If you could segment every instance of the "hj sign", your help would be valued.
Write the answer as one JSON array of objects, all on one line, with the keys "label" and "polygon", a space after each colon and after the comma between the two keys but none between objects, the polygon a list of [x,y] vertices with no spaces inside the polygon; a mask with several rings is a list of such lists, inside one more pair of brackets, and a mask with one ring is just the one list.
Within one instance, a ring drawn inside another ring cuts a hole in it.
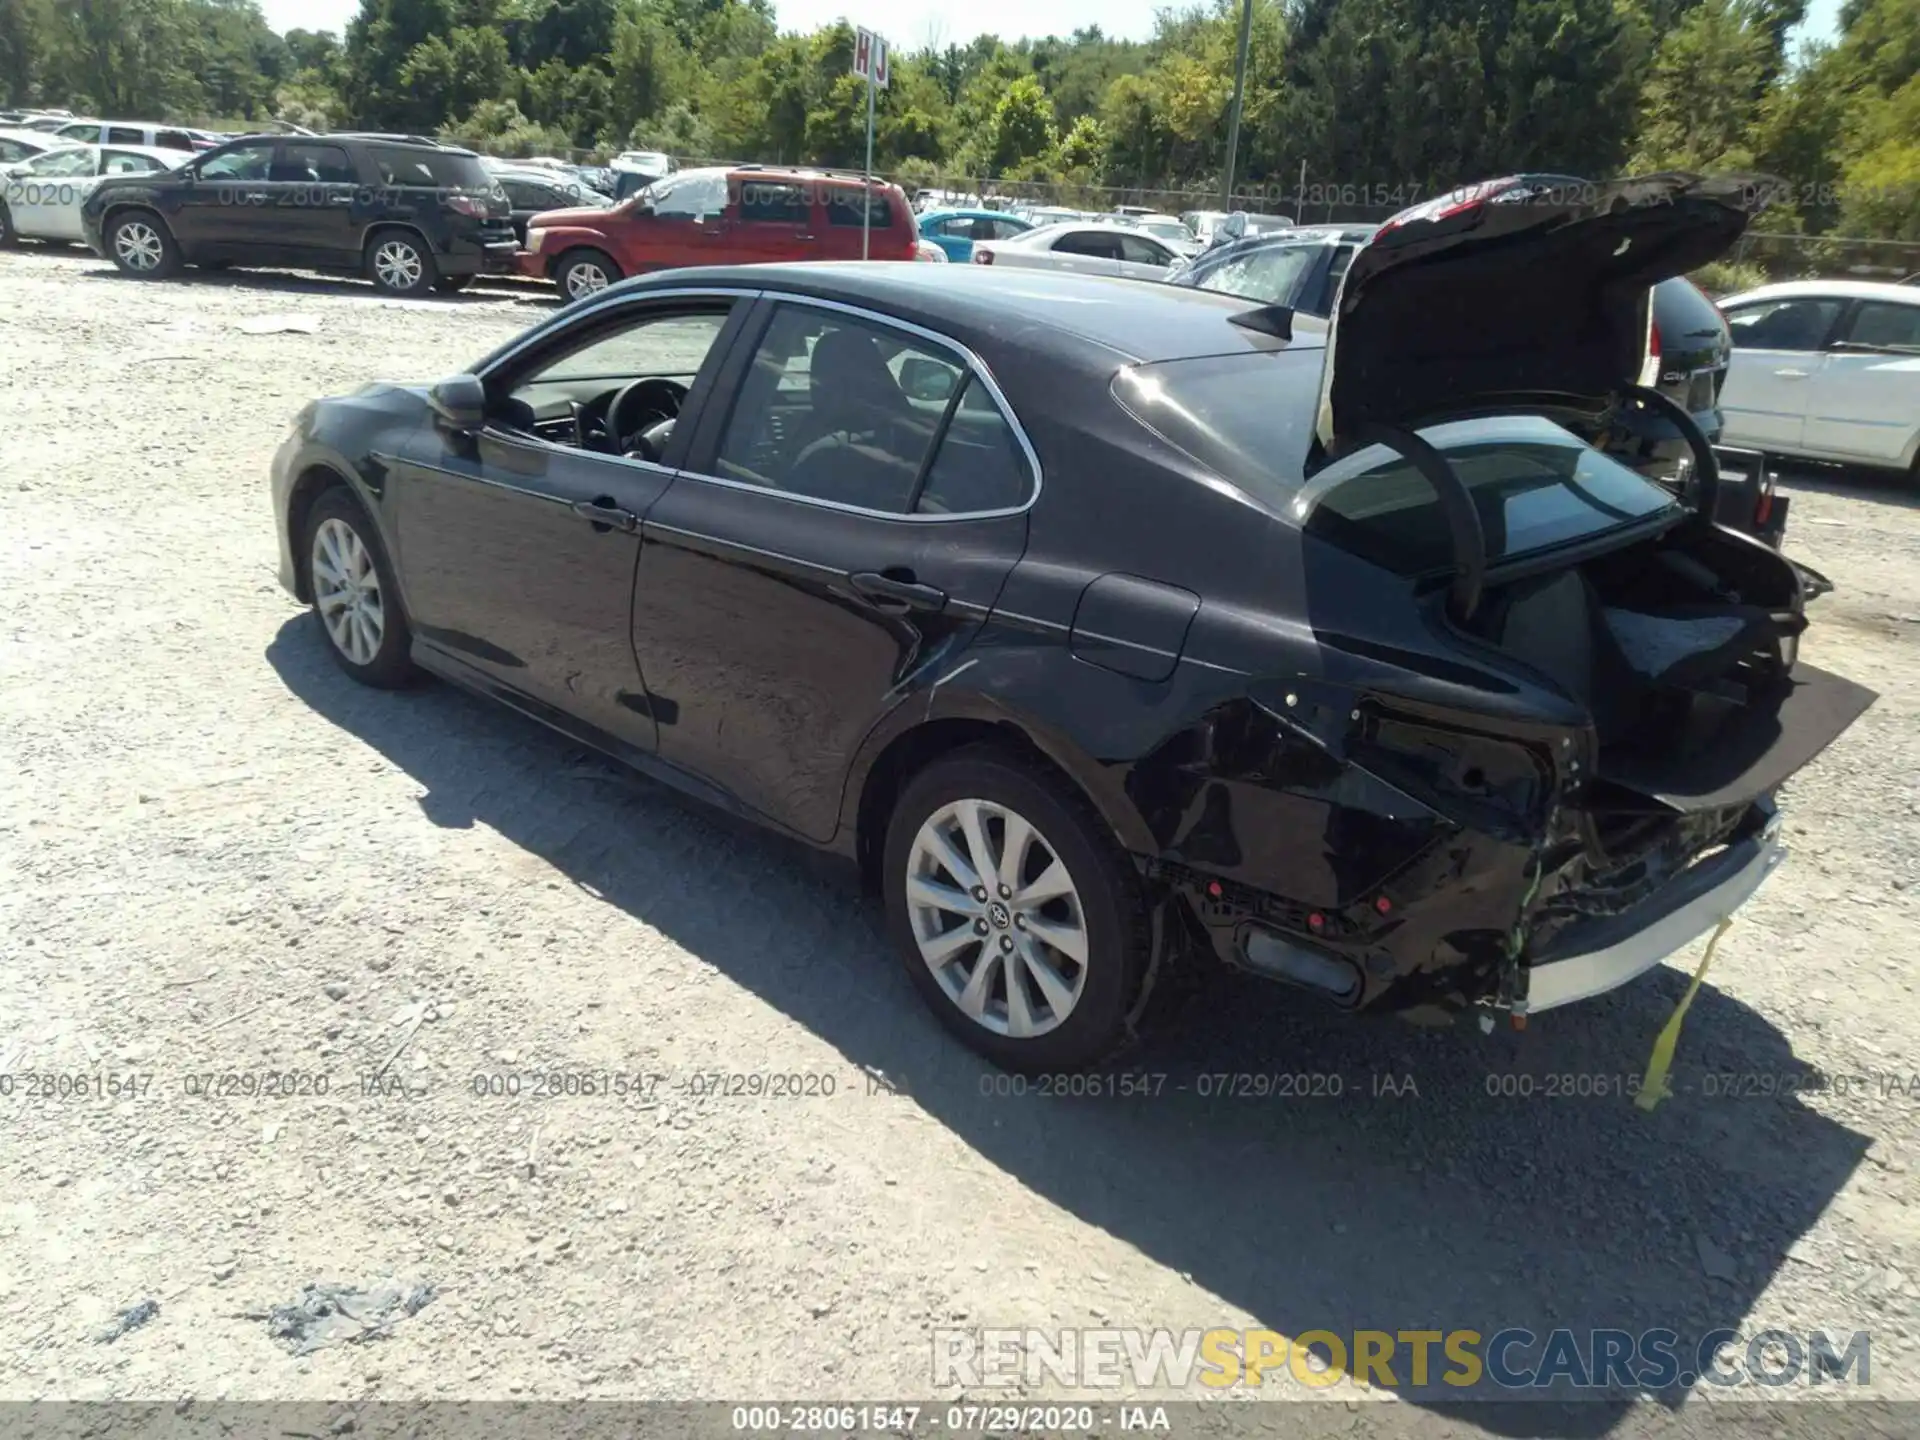
[{"label": "hj sign", "polygon": [[867,79],[877,88],[887,88],[889,81],[889,51],[887,41],[877,34],[863,28],[857,30],[852,73]]}]

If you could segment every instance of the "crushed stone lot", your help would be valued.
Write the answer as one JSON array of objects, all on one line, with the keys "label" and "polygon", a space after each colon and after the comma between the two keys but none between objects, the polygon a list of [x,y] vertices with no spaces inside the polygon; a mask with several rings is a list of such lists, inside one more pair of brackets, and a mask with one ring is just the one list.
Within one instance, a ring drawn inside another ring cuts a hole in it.
[{"label": "crushed stone lot", "polygon": [[[1221,979],[1126,1067],[1144,1093],[1025,1094],[947,1039],[923,1009],[850,877],[625,773],[517,716],[435,683],[394,695],[355,688],[329,661],[313,623],[277,586],[267,464],[301,404],[378,378],[428,380],[459,370],[550,311],[541,291],[498,287],[426,302],[387,302],[362,283],[236,273],[141,285],[77,250],[0,253],[0,776],[0,1276],[0,1398],[948,1399],[961,1387],[932,1370],[937,1329],[1575,1329],[1871,1332],[1873,1396],[1920,1400],[1920,1010],[1920,493],[1863,478],[1796,477],[1788,549],[1835,580],[1802,653],[1880,690],[1881,701],[1787,791],[1788,861],[1727,933],[1680,1041],[1671,1099],[1647,1114],[1626,1098],[1701,949],[1610,997],[1540,1017],[1523,1035],[1333,1021],[1277,989]],[[1345,1433],[1437,1433],[1448,1420],[1423,1402],[1350,1411],[1272,1377],[1259,1398],[1317,1401]],[[1653,1407],[1595,1402],[1543,1433],[1637,1432]],[[1225,1073],[1292,1080],[1220,1086]]]}]

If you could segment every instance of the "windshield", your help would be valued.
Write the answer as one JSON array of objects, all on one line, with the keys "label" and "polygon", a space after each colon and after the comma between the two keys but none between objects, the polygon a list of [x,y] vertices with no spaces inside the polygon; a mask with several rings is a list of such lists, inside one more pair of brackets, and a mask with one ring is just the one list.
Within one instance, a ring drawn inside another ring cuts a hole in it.
[{"label": "windshield", "polygon": [[[1416,575],[1447,566],[1454,558],[1438,495],[1407,459],[1383,446],[1368,446],[1304,479],[1322,350],[1290,350],[1138,365],[1119,372],[1114,395],[1143,424],[1229,482],[1264,502],[1307,532],[1402,575]],[[1602,533],[1678,509],[1674,497],[1543,417],[1520,415],[1461,421],[1422,429],[1419,433],[1443,453],[1472,494],[1486,536],[1488,559],[1496,562]]]},{"label": "windshield", "polygon": [[1138,223],[1138,228],[1160,239],[1177,244],[1183,244],[1194,238],[1185,226],[1177,221],[1144,221]]}]

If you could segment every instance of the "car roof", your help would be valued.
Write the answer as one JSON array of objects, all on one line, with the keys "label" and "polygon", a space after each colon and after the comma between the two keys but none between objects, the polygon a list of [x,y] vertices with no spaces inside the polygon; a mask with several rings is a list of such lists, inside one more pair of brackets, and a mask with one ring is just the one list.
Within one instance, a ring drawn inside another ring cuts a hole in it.
[{"label": "car roof", "polygon": [[107,142],[105,143],[86,143],[83,148],[141,155],[150,158],[169,161],[194,157],[198,152],[177,148]]},{"label": "car roof", "polygon": [[[660,280],[673,285],[712,284],[745,290],[774,289],[862,307],[984,347],[1045,345],[1051,335],[1067,335],[1092,343],[1128,363],[1149,363],[1258,349],[1267,338],[1230,321],[1256,307],[1244,299],[1141,280],[1046,270],[849,261],[845,262],[791,262],[675,270]],[[1327,326],[1313,317],[1295,316],[1291,348],[1322,348]],[[644,278],[603,292],[611,296],[653,286]]]},{"label": "car roof", "polygon": [[23,128],[7,127],[0,127],[0,138],[36,143],[45,146],[62,146],[74,143],[62,137],[53,136],[47,132]]},{"label": "car roof", "polygon": [[983,218],[1014,221],[1020,223],[1029,223],[1024,216],[1012,212],[983,208],[958,207],[954,208],[943,208],[920,212],[920,219],[953,218]]},{"label": "car roof", "polygon": [[1883,282],[1842,279],[1821,280],[1817,279],[1773,283],[1729,297],[1719,302],[1723,307],[1751,302],[1802,297],[1830,297],[1842,299],[1875,299],[1920,306],[1920,286]]}]

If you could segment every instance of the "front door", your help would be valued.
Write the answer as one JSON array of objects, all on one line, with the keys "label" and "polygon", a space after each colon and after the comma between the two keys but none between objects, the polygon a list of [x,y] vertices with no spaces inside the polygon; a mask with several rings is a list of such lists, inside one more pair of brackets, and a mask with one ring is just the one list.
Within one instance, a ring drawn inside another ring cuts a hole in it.
[{"label": "front door", "polygon": [[1725,424],[1723,439],[1730,446],[1774,447],[1797,454],[1803,449],[1811,380],[1821,364],[1821,352],[1842,309],[1842,300],[1826,297],[1797,297],[1756,302],[1731,309],[1727,315],[1733,348],[1720,402]]},{"label": "front door", "polygon": [[718,359],[732,301],[640,301],[582,333],[573,329],[487,375],[491,419],[477,435],[425,424],[390,471],[391,496],[410,620],[421,643],[455,659],[498,686],[646,750],[654,746],[654,723],[628,634],[641,521],[669,484],[678,423],[663,437],[659,426],[678,403],[688,424],[697,419],[703,372]]},{"label": "front door", "polygon": [[634,273],[702,264],[729,263],[733,257],[728,253],[727,180],[721,171],[695,171],[660,182],[649,193],[649,201],[627,229],[628,253],[617,258]]},{"label": "front door", "polygon": [[859,744],[920,672],[953,666],[982,623],[1026,544],[1026,512],[1036,484],[1032,456],[994,393],[955,349],[880,321],[795,299],[760,304],[758,340],[730,364],[682,474],[648,516],[633,618],[634,643],[659,715],[660,756],[714,783],[781,826],[820,842],[834,833],[847,769]]},{"label": "front door", "polygon": [[189,165],[182,173],[191,183],[168,188],[169,209],[166,217],[175,237],[191,256],[245,260],[256,257],[268,222],[265,218],[276,142],[266,139],[233,144],[210,153],[206,159]]},{"label": "front door", "polygon": [[1862,300],[1847,315],[1810,384],[1804,446],[1809,452],[1888,466],[1908,465],[1916,429],[1920,429],[1920,296],[1913,302]]}]

